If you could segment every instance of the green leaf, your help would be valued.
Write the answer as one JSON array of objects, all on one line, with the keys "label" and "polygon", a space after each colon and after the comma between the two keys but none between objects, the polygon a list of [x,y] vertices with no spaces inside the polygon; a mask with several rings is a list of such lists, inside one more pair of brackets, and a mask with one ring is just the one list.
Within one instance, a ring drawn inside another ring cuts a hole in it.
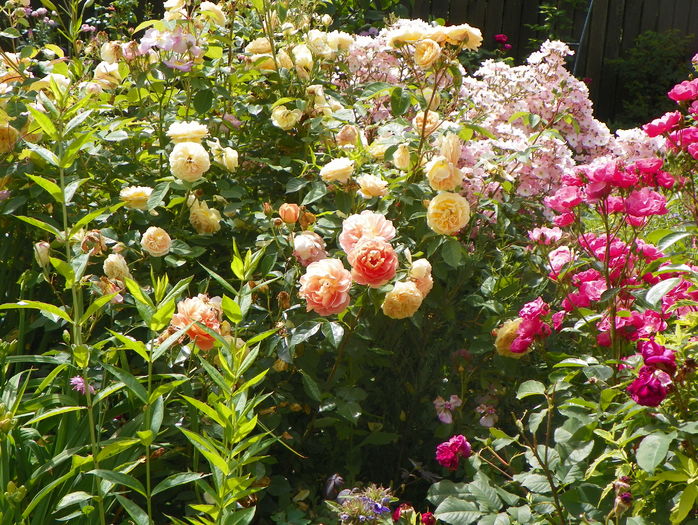
[{"label": "green leaf", "polygon": [[300,205],[307,205],[313,203],[317,201],[327,194],[327,185],[323,182],[317,181],[310,184],[310,191],[306,195]]},{"label": "green leaf", "polygon": [[393,88],[394,86],[393,84],[384,82],[373,82],[365,87],[363,92],[359,96],[359,98],[364,100],[376,97]]},{"label": "green leaf", "polygon": [[205,403],[198,400],[185,395],[180,396],[193,406],[203,414],[223,427],[225,426],[225,422],[221,418],[218,412]]},{"label": "green leaf", "polygon": [[105,363],[103,366],[107,370],[114,376],[125,384],[127,388],[137,396],[143,403],[147,403],[147,392],[144,386],[130,373],[126,371]]},{"label": "green leaf", "polygon": [[397,86],[392,89],[390,98],[391,112],[393,116],[400,116],[406,113],[410,105],[411,100],[411,96],[409,92],[401,87]]},{"label": "green leaf", "polygon": [[463,248],[460,243],[460,242],[452,238],[448,238],[443,244],[441,248],[441,252],[445,262],[451,267],[456,268],[460,266],[463,260]]},{"label": "green leaf", "polygon": [[338,347],[342,340],[344,335],[344,329],[340,323],[334,322],[330,322],[322,324],[322,332],[325,337],[335,349]]},{"label": "green leaf", "polygon": [[314,400],[320,402],[322,401],[322,394],[316,381],[305,372],[301,371],[302,375],[302,379],[305,392]]},{"label": "green leaf", "polygon": [[212,108],[214,99],[213,91],[209,89],[205,89],[197,92],[192,101],[195,110],[200,114],[204,114]]},{"label": "green leaf", "polygon": [[115,471],[100,469],[95,469],[86,473],[91,474],[115,484],[116,485],[122,485],[132,489],[145,497],[145,489],[141,483],[131,475]]},{"label": "green leaf", "polygon": [[666,434],[659,431],[644,437],[637,450],[636,455],[638,465],[644,470],[652,474],[657,466],[662,463],[669,449],[669,446],[676,436],[676,433]]},{"label": "green leaf", "polygon": [[63,202],[63,193],[61,189],[58,185],[51,181],[39,176],[27,174],[26,176],[36,183],[38,185],[52,196],[55,201],[59,204]]},{"label": "green leaf", "polygon": [[26,146],[30,149],[36,153],[47,162],[52,165],[58,167],[60,163],[58,157],[54,153],[43,147],[34,144],[30,142],[25,142]]},{"label": "green leaf", "polygon": [[80,320],[80,324],[84,324],[91,316],[100,310],[116,296],[118,292],[110,294],[99,297],[93,301],[83,315]]},{"label": "green leaf", "polygon": [[118,439],[108,444],[102,443],[103,447],[97,455],[97,461],[102,461],[108,458],[119,454],[137,444],[140,444],[140,439],[134,438],[127,438],[123,439]]},{"label": "green leaf", "polygon": [[171,488],[185,484],[202,479],[207,476],[206,474],[196,473],[182,473],[169,476],[155,486],[151,493],[154,496]]},{"label": "green leaf", "polygon": [[175,310],[175,302],[173,298],[172,300],[167,301],[160,305],[153,315],[149,323],[149,326],[151,330],[158,332],[163,329],[168,325]]},{"label": "green leaf", "polygon": [[549,493],[552,491],[550,484],[545,476],[541,474],[529,473],[525,472],[513,476],[514,480],[518,482],[523,486],[533,492],[538,493]]},{"label": "green leaf", "polygon": [[694,507],[694,504],[698,495],[698,485],[694,483],[688,485],[681,495],[679,501],[672,511],[670,518],[672,525],[676,524],[677,525],[683,523],[685,519]]},{"label": "green leaf", "polygon": [[677,277],[672,278],[661,281],[650,288],[645,295],[645,299],[651,306],[656,307],[664,296],[672,289],[680,283],[681,278]]},{"label": "green leaf", "polygon": [[437,520],[443,521],[452,525],[469,525],[475,522],[482,514],[475,503],[455,498],[456,497],[448,497],[436,508],[434,515]]},{"label": "green leaf", "polygon": [[31,217],[16,215],[15,217],[29,224],[39,228],[43,230],[53,234],[58,237],[62,236],[59,230],[53,226],[38,219]]},{"label": "green leaf", "polygon": [[93,498],[93,496],[83,491],[77,491],[68,494],[61,499],[56,506],[55,510],[59,511],[71,505],[89,500]]},{"label": "green leaf", "polygon": [[529,396],[534,395],[545,395],[545,386],[541,382],[533,380],[528,380],[520,385],[517,394],[517,399],[522,399]]},{"label": "green leaf", "polygon": [[230,473],[230,469],[228,465],[221,455],[217,451],[215,446],[207,438],[183,428],[179,428],[182,432],[192,444],[208,461],[212,468],[217,468],[224,476],[228,476]]},{"label": "green leaf", "polygon": [[155,186],[151,194],[148,199],[147,206],[147,210],[150,211],[163,204],[165,198],[170,188],[170,182],[164,182]]},{"label": "green leaf", "polygon": [[87,407],[81,406],[69,406],[67,407],[61,407],[53,409],[36,416],[25,423],[24,425],[28,426],[32,424],[54,416],[77,411],[83,410]]},{"label": "green leaf", "polygon": [[79,113],[68,122],[65,129],[65,134],[69,133],[76,128],[81,124],[92,114],[93,110],[87,110]]},{"label": "green leaf", "polygon": [[71,230],[71,236],[77,232],[82,228],[100,216],[106,213],[112,213],[125,205],[125,202],[121,202],[105,207],[93,211],[84,216],[76,222],[73,226]]},{"label": "green leaf", "polygon": [[122,496],[118,495],[116,497],[119,502],[129,515],[134,521],[136,525],[149,525],[150,521],[146,512],[142,508],[132,501]]},{"label": "green leaf", "polygon": [[149,359],[148,351],[144,343],[138,341],[114,331],[108,330],[111,334],[115,337],[128,349],[132,350],[142,357],[148,363]]},{"label": "green leaf", "polygon": [[17,309],[37,309],[43,312],[52,314],[72,324],[72,318],[64,311],[54,305],[37,301],[32,301],[24,300],[17,303],[7,303],[0,305],[0,310]]},{"label": "green leaf", "polygon": [[224,295],[222,301],[222,307],[223,311],[226,316],[232,323],[237,324],[241,322],[243,318],[241,310],[239,305],[234,300],[229,297]]},{"label": "green leaf", "polygon": [[500,510],[502,506],[502,502],[494,488],[485,480],[483,478],[473,482],[468,485],[470,492],[476,499],[480,506],[494,512]]},{"label": "green leaf", "polygon": [[27,105],[26,108],[31,113],[34,120],[41,128],[44,133],[54,140],[57,140],[57,130],[55,126],[46,113],[38,110],[30,105]]}]

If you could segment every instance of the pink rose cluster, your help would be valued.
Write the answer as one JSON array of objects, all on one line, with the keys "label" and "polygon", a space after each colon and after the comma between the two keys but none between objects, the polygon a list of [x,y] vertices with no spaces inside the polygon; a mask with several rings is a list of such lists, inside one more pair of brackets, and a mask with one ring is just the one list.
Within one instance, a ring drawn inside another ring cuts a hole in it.
[{"label": "pink rose cluster", "polygon": [[537,299],[525,304],[519,311],[519,316],[522,320],[517,329],[516,337],[511,344],[510,349],[512,353],[519,354],[526,353],[536,338],[544,338],[550,335],[551,329],[549,325],[542,320],[550,313],[550,307],[540,296]]},{"label": "pink rose cluster", "polygon": [[668,150],[675,153],[685,152],[698,161],[698,128],[697,124],[698,116],[698,78],[691,80],[686,80],[674,86],[668,93],[668,97],[676,102],[689,113],[686,119],[680,110],[669,112],[645,125],[642,128],[648,136],[653,137],[662,136],[666,137],[666,146]]},{"label": "pink rose cluster", "polygon": [[461,458],[469,458],[472,454],[472,449],[470,444],[463,435],[456,435],[447,441],[440,444],[436,447],[436,459],[440,465],[450,470],[456,470],[459,464]]}]

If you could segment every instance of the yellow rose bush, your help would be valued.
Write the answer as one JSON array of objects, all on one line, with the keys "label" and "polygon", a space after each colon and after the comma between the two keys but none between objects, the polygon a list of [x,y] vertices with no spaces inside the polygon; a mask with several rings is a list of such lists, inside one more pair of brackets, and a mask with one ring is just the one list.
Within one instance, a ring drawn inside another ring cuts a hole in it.
[{"label": "yellow rose bush", "polygon": [[[585,512],[592,524],[646,511],[628,499],[629,487],[659,484],[674,524],[681,516],[693,451],[697,445],[688,415],[695,409],[690,329],[668,335],[677,314],[691,328],[694,301],[690,215],[695,164],[695,80],[675,88],[680,110],[641,130],[613,134],[593,116],[587,88],[564,68],[569,49],[561,42],[547,42],[521,66],[491,59],[469,69],[486,43],[478,28],[397,18],[363,35],[350,29],[340,7],[303,1],[246,3],[166,0],[155,20],[136,20],[130,9],[102,10],[78,23],[79,15],[11,0],[0,12],[0,181],[0,364],[0,521],[10,523],[327,523],[329,510],[351,507],[353,481],[392,483],[400,498],[450,524],[449,504],[487,522],[571,523]],[[625,383],[634,384],[631,399],[655,399],[677,391],[662,416],[637,413],[652,440],[636,448],[607,422],[622,412]],[[428,487],[428,482],[466,472],[468,483]],[[655,440],[674,448],[655,462],[647,451]],[[370,504],[385,519],[392,500],[384,494]],[[607,252],[627,265],[617,272],[599,263]],[[642,238],[653,215],[663,215],[668,223]],[[602,401],[575,401],[574,388],[588,398],[596,387]],[[589,235],[604,226],[610,243]],[[602,209],[608,221],[584,219]],[[608,338],[613,366],[602,358]],[[540,415],[508,421],[529,409]],[[622,290],[608,284],[623,278]],[[626,253],[620,243],[636,242]]]}]

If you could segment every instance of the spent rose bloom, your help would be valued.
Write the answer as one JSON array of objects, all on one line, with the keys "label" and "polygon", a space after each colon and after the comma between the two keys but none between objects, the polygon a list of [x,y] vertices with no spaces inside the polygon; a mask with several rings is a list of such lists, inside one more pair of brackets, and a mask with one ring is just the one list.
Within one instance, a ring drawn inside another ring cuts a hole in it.
[{"label": "spent rose bloom", "polygon": [[455,394],[450,396],[448,401],[445,400],[439,395],[433,402],[439,420],[445,424],[449,424],[453,422],[452,414],[452,410],[459,408],[462,404],[462,400]]},{"label": "spent rose bloom", "polygon": [[304,231],[294,236],[294,249],[293,254],[297,259],[301,265],[306,266],[314,262],[327,258],[327,253],[325,249],[325,242],[317,233],[310,231]]},{"label": "spent rose bloom", "polygon": [[222,314],[221,301],[220,297],[209,298],[208,295],[200,294],[196,297],[188,298],[181,301],[177,305],[177,313],[174,314],[171,321],[171,327],[175,332],[186,327],[191,323],[195,323],[185,333],[195,345],[202,350],[209,350],[215,345],[215,338],[199,325],[198,323],[217,333],[221,333],[221,320]]},{"label": "spent rose bloom", "polygon": [[169,157],[171,171],[174,176],[186,182],[194,182],[200,179],[203,175],[210,167],[210,161],[208,153],[201,144],[194,142],[182,142],[175,145]]},{"label": "spent rose bloom", "polygon": [[352,215],[343,221],[343,228],[339,238],[339,244],[346,254],[350,254],[356,244],[364,237],[377,237],[382,239],[387,242],[395,237],[396,231],[392,222],[386,219],[384,215],[367,210],[365,210],[360,214]]},{"label": "spent rose bloom", "polygon": [[360,133],[358,129],[355,125],[347,124],[340,129],[335,138],[336,143],[340,147],[346,148],[355,146],[360,137]]},{"label": "spent rose bloom", "polygon": [[460,158],[462,148],[462,144],[458,136],[454,133],[448,131],[441,139],[439,147],[439,154],[448,160],[447,161],[456,166]]},{"label": "spent rose bloom", "polygon": [[325,259],[309,264],[304,275],[300,279],[300,285],[299,296],[305,299],[307,303],[307,312],[312,310],[320,315],[325,316],[339,313],[345,310],[350,302],[350,290],[352,282],[351,273],[345,269],[341,261],[337,259]]},{"label": "spent rose bloom", "polygon": [[335,158],[320,169],[320,177],[326,182],[335,182],[346,183],[351,176],[354,170],[354,161],[347,158]]},{"label": "spent rose bloom", "polygon": [[410,155],[409,146],[406,144],[400,144],[397,148],[393,154],[393,165],[400,170],[405,171],[409,169],[410,165]]},{"label": "spent rose bloom", "polygon": [[3,122],[5,123],[0,123],[0,154],[8,153],[12,151],[18,139],[19,135],[18,131],[12,126],[7,122]]},{"label": "spent rose bloom", "polygon": [[121,190],[120,195],[120,199],[126,203],[125,205],[127,208],[145,210],[147,207],[148,200],[154,189],[150,187],[130,186]]},{"label": "spent rose bloom", "polygon": [[205,126],[195,121],[185,122],[175,122],[170,125],[166,133],[166,134],[174,143],[191,142],[200,143],[202,139],[208,135],[208,128]]},{"label": "spent rose bloom", "polygon": [[273,125],[283,130],[288,130],[294,127],[299,122],[303,115],[302,111],[298,109],[290,110],[283,105],[279,105],[272,110],[271,117]]},{"label": "spent rose bloom", "polygon": [[194,228],[198,234],[210,234],[215,233],[220,230],[221,215],[218,210],[209,208],[206,202],[195,200],[191,206],[189,218],[190,223]]},{"label": "spent rose bloom", "polygon": [[382,286],[395,276],[398,263],[397,255],[391,245],[380,237],[363,237],[348,254],[348,260],[352,268],[351,275],[356,283],[376,288]]},{"label": "spent rose bloom", "polygon": [[463,228],[468,223],[470,216],[470,207],[466,199],[462,196],[456,193],[448,192],[441,192],[430,200],[427,212],[427,223],[430,228],[438,234],[453,235]]},{"label": "spent rose bloom", "polygon": [[436,458],[440,465],[451,470],[456,470],[459,464],[461,458],[469,458],[472,454],[472,450],[471,446],[467,440],[463,435],[455,435],[446,442],[439,444],[436,448]]},{"label": "spent rose bloom", "polygon": [[144,250],[152,256],[156,257],[160,257],[168,254],[171,246],[171,239],[168,233],[162,228],[150,226],[143,235],[141,241],[141,245]]},{"label": "spent rose bloom", "polygon": [[423,300],[423,296],[413,281],[401,281],[395,283],[394,288],[386,294],[382,307],[383,313],[388,317],[395,319],[401,319],[413,316],[419,308]]},{"label": "spent rose bloom", "polygon": [[522,357],[528,352],[512,352],[512,345],[518,336],[518,330],[523,321],[522,317],[504,322],[499,328],[494,331],[495,337],[495,347],[498,354],[507,357],[518,359]]},{"label": "spent rose bloom", "polygon": [[113,253],[106,258],[103,264],[103,270],[105,275],[111,280],[116,280],[123,281],[127,278],[130,279],[132,278],[125,259],[121,254]]}]

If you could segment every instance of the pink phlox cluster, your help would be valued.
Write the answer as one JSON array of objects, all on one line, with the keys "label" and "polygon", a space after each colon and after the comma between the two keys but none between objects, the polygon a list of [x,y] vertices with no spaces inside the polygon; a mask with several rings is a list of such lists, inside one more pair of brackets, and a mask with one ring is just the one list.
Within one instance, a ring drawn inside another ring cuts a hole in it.
[{"label": "pink phlox cluster", "polygon": [[551,332],[550,326],[542,320],[550,313],[550,307],[540,296],[537,299],[526,304],[519,310],[519,316],[522,320],[517,330],[516,337],[510,347],[511,353],[525,353],[533,343],[536,338],[543,338],[549,336]]},{"label": "pink phlox cluster", "polygon": [[640,159],[651,157],[657,154],[665,152],[665,140],[660,137],[651,137],[640,128],[635,128],[626,130],[616,130],[615,135],[613,154],[617,157],[622,158],[629,162],[633,162]]},{"label": "pink phlox cluster", "polygon": [[346,58],[347,64],[356,82],[363,83],[379,81],[390,83],[398,83],[401,77],[401,70],[398,59],[388,46],[385,36],[382,32],[377,37],[365,36],[356,36],[348,51]]}]

